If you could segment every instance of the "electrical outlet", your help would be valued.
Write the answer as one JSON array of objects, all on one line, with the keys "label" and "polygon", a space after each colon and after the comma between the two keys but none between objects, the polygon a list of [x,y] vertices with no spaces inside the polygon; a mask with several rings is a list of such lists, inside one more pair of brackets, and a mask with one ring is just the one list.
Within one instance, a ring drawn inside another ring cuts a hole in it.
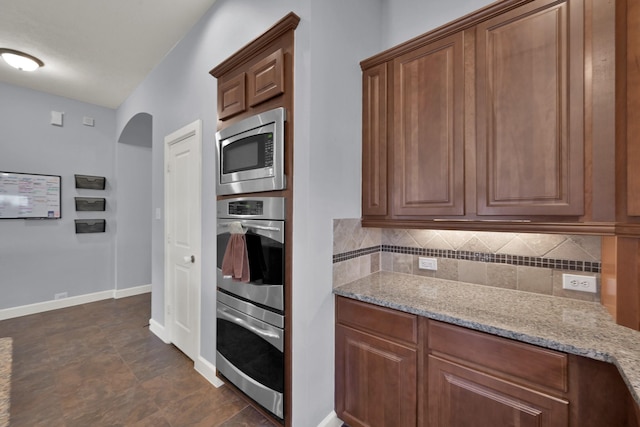
[{"label": "electrical outlet", "polygon": [[585,292],[596,293],[597,291],[596,277],[590,276],[577,275],[567,274],[563,274],[563,289],[567,289],[572,290]]},{"label": "electrical outlet", "polygon": [[56,300],[66,298],[68,297],[68,293],[67,292],[64,292],[60,293],[54,294],[54,300]]},{"label": "electrical outlet", "polygon": [[437,259],[433,258],[419,257],[419,266],[418,264],[419,269],[433,270],[437,270]]}]

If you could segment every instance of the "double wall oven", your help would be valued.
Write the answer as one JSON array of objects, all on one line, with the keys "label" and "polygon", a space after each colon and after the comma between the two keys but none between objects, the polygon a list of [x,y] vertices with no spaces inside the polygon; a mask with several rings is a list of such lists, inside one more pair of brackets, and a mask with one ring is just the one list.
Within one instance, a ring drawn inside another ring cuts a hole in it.
[{"label": "double wall oven", "polygon": [[[284,419],[284,297],[285,273],[285,199],[281,197],[239,197],[217,201],[217,320],[216,367],[219,373],[259,404],[279,418]],[[239,280],[223,274],[223,262],[232,233],[243,232],[249,269],[248,281]]]}]

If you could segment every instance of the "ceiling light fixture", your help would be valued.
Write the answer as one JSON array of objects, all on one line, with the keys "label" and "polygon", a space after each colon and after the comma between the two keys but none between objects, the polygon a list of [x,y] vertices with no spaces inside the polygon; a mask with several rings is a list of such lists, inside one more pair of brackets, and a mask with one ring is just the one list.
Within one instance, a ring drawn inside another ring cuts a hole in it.
[{"label": "ceiling light fixture", "polygon": [[4,48],[0,48],[0,54],[6,63],[15,68],[20,70],[29,71],[33,71],[41,67],[45,64],[39,59],[31,55],[16,50]]}]

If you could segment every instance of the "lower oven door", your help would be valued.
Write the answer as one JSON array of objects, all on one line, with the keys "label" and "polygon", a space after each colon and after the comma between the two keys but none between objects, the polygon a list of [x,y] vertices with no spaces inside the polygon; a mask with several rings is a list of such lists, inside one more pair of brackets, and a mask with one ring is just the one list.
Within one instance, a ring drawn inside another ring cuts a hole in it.
[{"label": "lower oven door", "polygon": [[275,323],[283,326],[284,317],[228,295],[218,291],[217,312],[217,323],[216,368],[225,378],[266,409],[281,419],[284,417],[283,399],[284,387],[284,330],[265,321],[276,319]]}]

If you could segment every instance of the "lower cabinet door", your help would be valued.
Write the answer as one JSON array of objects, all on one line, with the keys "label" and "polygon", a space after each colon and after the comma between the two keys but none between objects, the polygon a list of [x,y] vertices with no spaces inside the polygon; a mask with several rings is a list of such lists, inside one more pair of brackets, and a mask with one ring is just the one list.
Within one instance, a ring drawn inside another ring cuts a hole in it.
[{"label": "lower cabinet door", "polygon": [[399,345],[390,341],[357,331],[340,325],[336,325],[336,407],[339,417],[351,427],[367,426],[376,427],[407,427],[416,426],[417,410],[417,353],[415,349]]},{"label": "lower cabinet door", "polygon": [[569,403],[566,401],[492,376],[430,355],[428,359],[428,374],[429,380],[428,391],[429,407],[429,427],[568,427],[569,418]]}]

